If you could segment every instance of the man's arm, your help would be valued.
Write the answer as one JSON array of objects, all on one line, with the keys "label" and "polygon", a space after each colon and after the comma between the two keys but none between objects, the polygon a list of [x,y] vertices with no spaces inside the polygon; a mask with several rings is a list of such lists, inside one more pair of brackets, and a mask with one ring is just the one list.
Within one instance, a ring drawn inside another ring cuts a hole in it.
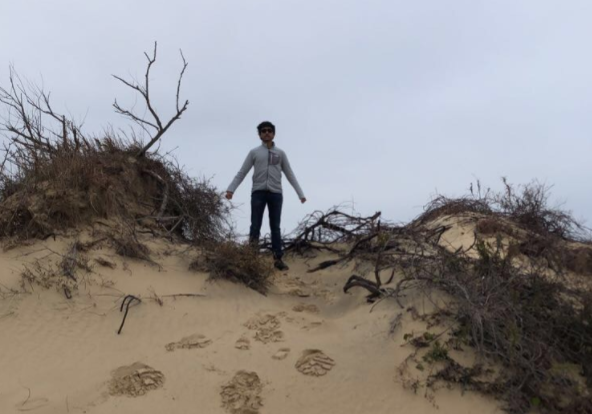
[{"label": "man's arm", "polygon": [[291,167],[287,156],[285,152],[283,152],[281,167],[283,172],[285,173],[288,180],[297,193],[302,203],[306,202],[306,199],[302,190],[293,172]]},{"label": "man's arm", "polygon": [[231,199],[233,194],[244,179],[254,164],[254,158],[252,152],[249,152],[242,166],[233,180],[229,186],[227,190],[226,198]]}]

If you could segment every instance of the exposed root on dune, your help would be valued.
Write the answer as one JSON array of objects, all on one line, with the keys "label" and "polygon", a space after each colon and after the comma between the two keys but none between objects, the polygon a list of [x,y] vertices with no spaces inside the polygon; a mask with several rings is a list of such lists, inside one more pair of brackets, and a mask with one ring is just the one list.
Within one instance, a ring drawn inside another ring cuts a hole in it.
[{"label": "exposed root on dune", "polygon": [[132,302],[136,301],[138,304],[142,302],[138,297],[131,295],[126,295],[122,301],[120,308],[120,312],[123,312],[124,307],[125,308],[125,312],[120,326],[118,330],[117,334],[120,335],[124,326],[129,310],[129,308],[132,303]]}]

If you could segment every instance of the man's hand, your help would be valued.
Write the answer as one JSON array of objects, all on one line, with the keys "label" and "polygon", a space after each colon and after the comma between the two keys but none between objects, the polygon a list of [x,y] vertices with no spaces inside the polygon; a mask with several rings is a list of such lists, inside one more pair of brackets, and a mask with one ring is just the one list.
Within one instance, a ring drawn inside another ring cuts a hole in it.
[{"label": "man's hand", "polygon": [[233,196],[233,192],[227,191],[226,194],[226,199],[231,200]]},{"label": "man's hand", "polygon": [[303,204],[308,200],[304,197],[300,199],[301,203]]}]

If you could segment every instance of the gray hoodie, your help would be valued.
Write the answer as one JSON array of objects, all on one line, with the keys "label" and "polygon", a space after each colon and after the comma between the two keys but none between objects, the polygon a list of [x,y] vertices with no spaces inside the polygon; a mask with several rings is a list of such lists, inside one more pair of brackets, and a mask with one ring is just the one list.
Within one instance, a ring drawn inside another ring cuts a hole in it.
[{"label": "gray hoodie", "polygon": [[274,142],[272,148],[267,148],[267,144],[263,144],[251,150],[247,156],[241,168],[229,186],[227,191],[234,193],[252,167],[254,166],[253,183],[252,192],[259,190],[268,190],[275,193],[282,193],[282,184],[281,186],[282,171],[285,173],[288,180],[297,193],[300,199],[305,197],[292,170],[285,152],[277,147]]}]

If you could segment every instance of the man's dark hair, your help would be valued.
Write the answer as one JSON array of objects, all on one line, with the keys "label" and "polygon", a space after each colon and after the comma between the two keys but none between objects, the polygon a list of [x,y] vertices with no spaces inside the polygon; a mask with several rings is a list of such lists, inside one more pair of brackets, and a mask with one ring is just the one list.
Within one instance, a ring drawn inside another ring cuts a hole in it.
[{"label": "man's dark hair", "polygon": [[259,133],[263,128],[267,127],[271,128],[274,133],[275,133],[275,125],[268,121],[262,121],[257,127]]}]

